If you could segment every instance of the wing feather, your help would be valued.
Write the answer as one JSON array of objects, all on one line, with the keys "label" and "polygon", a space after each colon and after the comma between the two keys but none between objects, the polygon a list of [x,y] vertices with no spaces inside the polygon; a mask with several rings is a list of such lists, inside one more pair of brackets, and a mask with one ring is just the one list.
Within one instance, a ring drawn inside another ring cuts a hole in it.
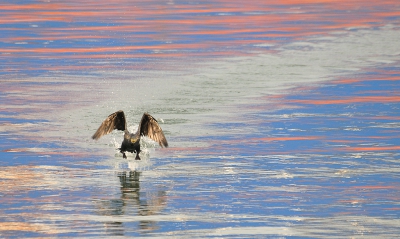
[{"label": "wing feather", "polygon": [[158,142],[161,147],[168,147],[168,143],[163,132],[156,119],[153,118],[150,114],[146,113],[144,113],[140,122],[138,131],[140,132],[140,135],[146,136],[157,142]]},{"label": "wing feather", "polygon": [[124,113],[122,110],[121,110],[109,115],[102,123],[98,129],[92,137],[92,139],[98,140],[102,136],[111,132],[115,129],[124,131],[125,129],[126,131],[126,121]]}]

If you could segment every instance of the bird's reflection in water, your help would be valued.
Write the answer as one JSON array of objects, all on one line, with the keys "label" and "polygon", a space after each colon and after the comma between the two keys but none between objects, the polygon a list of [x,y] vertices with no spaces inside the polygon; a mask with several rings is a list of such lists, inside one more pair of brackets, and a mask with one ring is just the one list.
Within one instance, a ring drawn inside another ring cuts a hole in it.
[{"label": "bird's reflection in water", "polygon": [[[145,190],[141,189],[140,180],[141,172],[133,171],[128,172],[122,172],[118,173],[120,184],[121,195],[119,199],[106,200],[102,200],[99,212],[101,215],[108,216],[116,216],[112,222],[107,222],[105,223],[107,234],[116,235],[125,235],[127,231],[133,231],[143,233],[154,231],[158,228],[156,221],[146,220],[146,216],[156,215],[162,211],[165,206],[165,198],[166,192],[161,190]],[[129,220],[129,216],[143,216],[143,219],[132,218],[132,221]],[[121,217],[123,220],[118,221],[118,216],[123,216],[123,215],[128,217]]]}]

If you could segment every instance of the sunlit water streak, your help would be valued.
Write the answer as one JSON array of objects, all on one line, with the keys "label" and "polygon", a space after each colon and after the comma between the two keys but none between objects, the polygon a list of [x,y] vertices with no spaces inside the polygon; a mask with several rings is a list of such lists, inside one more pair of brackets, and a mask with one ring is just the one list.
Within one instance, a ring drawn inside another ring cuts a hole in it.
[{"label": "sunlit water streak", "polygon": [[[336,3],[313,1],[306,3],[291,1],[284,5],[255,2],[246,6],[232,1],[205,2],[195,5],[177,3],[166,6],[157,2],[132,4],[124,1],[109,3],[87,1],[83,3],[57,3],[7,4],[1,5],[1,31],[15,33],[4,38],[1,59],[5,60],[0,99],[0,236],[5,237],[94,237],[132,236],[172,238],[203,237],[348,237],[393,238],[400,234],[399,211],[400,186],[399,182],[399,82],[398,5],[390,1],[366,4],[355,1]],[[148,111],[160,121],[171,146],[167,149],[160,149],[146,139],[143,160],[138,163],[131,154],[125,161],[116,149],[122,138],[122,132],[115,132],[94,143],[90,137],[107,115],[119,109],[125,110],[131,131],[136,127],[143,111]],[[46,45],[55,43],[51,52],[41,45]],[[31,31],[19,24],[30,24]]]}]

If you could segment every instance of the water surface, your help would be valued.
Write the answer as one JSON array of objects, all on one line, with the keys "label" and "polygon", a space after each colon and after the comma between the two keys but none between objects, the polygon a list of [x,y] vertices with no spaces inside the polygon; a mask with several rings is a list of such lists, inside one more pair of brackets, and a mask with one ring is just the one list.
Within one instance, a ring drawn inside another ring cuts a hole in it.
[{"label": "water surface", "polygon": [[[289,1],[285,3],[257,1],[244,5],[240,1],[164,2],[101,1],[67,2],[18,1],[0,4],[1,55],[0,123],[0,235],[5,238],[66,237],[180,237],[252,238],[256,237],[309,238],[365,237],[394,238],[400,233],[399,210],[399,156],[400,84],[399,6],[396,1],[365,3],[357,1]],[[171,147],[162,150],[150,140],[144,140],[143,161],[135,161],[131,154],[126,161],[116,149],[122,138],[122,132],[114,132],[95,142],[90,138],[105,117],[120,109],[124,110],[131,130],[136,128],[142,113],[147,111],[159,120]]]}]

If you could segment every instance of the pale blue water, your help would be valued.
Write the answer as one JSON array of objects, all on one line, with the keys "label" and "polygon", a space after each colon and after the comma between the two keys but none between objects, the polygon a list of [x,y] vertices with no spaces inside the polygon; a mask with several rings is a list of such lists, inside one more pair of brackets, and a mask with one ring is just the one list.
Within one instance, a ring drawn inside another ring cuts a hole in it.
[{"label": "pale blue water", "polygon": [[[14,4],[2,4],[1,31],[7,34],[3,41],[0,106],[0,236],[6,238],[68,237],[255,238],[357,238],[395,238],[400,232],[399,136],[400,104],[398,27],[397,4],[389,1],[374,5],[351,3],[341,8],[332,3],[280,5],[255,2],[248,6],[224,1],[193,4],[178,3],[166,5],[155,1],[148,5],[141,3],[100,3],[96,11],[91,2],[49,5],[33,1]],[[95,142],[90,138],[105,117],[120,108],[125,111],[130,129],[135,128],[143,112],[147,111],[159,120],[171,147],[163,150],[149,140],[145,140],[142,161],[135,161],[131,154],[126,161],[116,149],[122,139],[122,132],[114,132]],[[46,46],[54,43],[53,51],[45,51]],[[158,46],[146,50],[139,46]],[[279,18],[283,14],[289,18]]]}]

